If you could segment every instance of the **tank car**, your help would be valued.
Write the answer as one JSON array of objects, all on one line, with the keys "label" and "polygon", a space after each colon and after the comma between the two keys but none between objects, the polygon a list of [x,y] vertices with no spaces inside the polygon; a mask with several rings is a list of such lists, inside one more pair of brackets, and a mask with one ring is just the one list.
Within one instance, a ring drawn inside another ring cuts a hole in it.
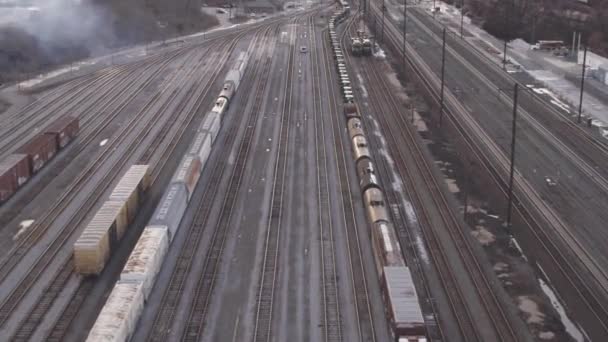
[{"label": "tank car", "polygon": [[376,173],[375,167],[371,158],[360,158],[356,163],[357,174],[359,178],[360,179],[361,179],[367,174]]},{"label": "tank car", "polygon": [[354,153],[355,161],[357,161],[361,158],[366,157],[371,158],[367,140],[365,136],[360,135],[356,136],[352,139],[353,145],[352,143]]},{"label": "tank car", "polygon": [[225,112],[228,106],[228,100],[224,97],[219,97],[216,101],[211,111],[217,113],[221,115]]},{"label": "tank car", "polygon": [[375,173],[368,173],[366,174],[360,178],[360,187],[362,192],[364,192],[371,188],[374,188],[381,189],[379,181]]},{"label": "tank car", "polygon": [[358,118],[352,118],[347,121],[347,125],[350,138],[353,139],[355,136],[360,135],[365,135],[362,124],[361,120]]},{"label": "tank car", "polygon": [[368,218],[371,224],[382,222],[389,222],[389,216],[386,202],[383,194],[380,189],[375,187],[371,187],[363,193],[364,204],[367,212]]},{"label": "tank car", "polygon": [[231,100],[233,95],[234,95],[235,89],[234,83],[230,81],[226,82],[225,82],[221,91],[219,95],[220,99],[222,97],[228,100],[229,101]]}]

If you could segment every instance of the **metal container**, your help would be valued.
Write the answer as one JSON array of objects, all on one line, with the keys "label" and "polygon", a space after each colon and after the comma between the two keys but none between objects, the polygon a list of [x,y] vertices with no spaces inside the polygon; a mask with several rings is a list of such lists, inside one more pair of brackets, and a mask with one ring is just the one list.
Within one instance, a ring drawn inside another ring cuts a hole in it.
[{"label": "metal container", "polygon": [[207,160],[211,151],[212,139],[211,134],[207,132],[203,132],[199,131],[196,135],[194,140],[190,147],[189,154],[197,155],[200,161],[201,165],[201,170],[204,169]]},{"label": "metal container", "polygon": [[171,241],[176,233],[188,204],[188,191],[184,183],[173,182],[169,185],[157,207],[148,225],[161,226],[166,226],[170,232],[169,237]]},{"label": "metal container", "polygon": [[107,261],[118,244],[120,226],[125,220],[119,217],[120,208],[102,207],[89,223],[75,243],[73,251],[75,268],[78,273],[86,275],[98,275],[103,269]]},{"label": "metal container", "polygon": [[375,168],[371,159],[369,158],[360,158],[357,162],[356,164],[357,172],[359,179],[362,179],[365,175],[375,173]]},{"label": "metal container", "polygon": [[13,154],[8,156],[2,161],[0,163],[0,203],[5,201],[22,185],[28,181],[31,175],[28,156],[25,154]]},{"label": "metal container", "polygon": [[212,143],[214,142],[219,132],[221,121],[221,117],[219,113],[209,112],[204,118],[201,123],[199,131],[208,132],[210,135],[211,133]]},{"label": "metal container", "polygon": [[228,107],[228,101],[227,99],[223,97],[219,97],[214,104],[212,108],[211,112],[220,114],[220,121],[221,119],[223,114],[224,114]]},{"label": "metal container", "polygon": [[411,338],[424,338],[426,334],[424,319],[422,314],[415,287],[408,267],[384,267],[384,283],[385,291],[383,291],[391,323],[394,332],[396,336],[407,336]]},{"label": "metal container", "polygon": [[144,196],[145,190],[150,186],[151,179],[148,165],[132,165],[123,176],[113,190],[109,197],[110,200],[126,202],[126,209],[129,221],[133,221],[137,214],[140,202]]},{"label": "metal container", "polygon": [[405,262],[402,256],[399,242],[397,238],[392,224],[385,222],[381,222],[372,226],[372,245],[374,252],[374,256],[378,270],[378,274],[382,275],[383,269],[386,266],[391,266],[396,267],[401,266],[405,266]]},{"label": "metal container", "polygon": [[195,189],[201,174],[202,166],[197,154],[186,154],[182,159],[174,175],[173,180],[175,182],[181,182],[185,184],[188,190],[188,200],[190,199]]},{"label": "metal container", "polygon": [[234,95],[235,89],[234,83],[232,82],[225,82],[221,91],[219,97],[223,97],[227,99],[229,101],[231,100],[233,95]]},{"label": "metal container", "polygon": [[360,158],[366,157],[371,158],[371,157],[368,144],[366,139],[365,136],[360,135],[356,136],[352,139],[352,144],[354,155],[354,159],[356,163]]},{"label": "metal container", "polygon": [[371,188],[374,188],[381,189],[379,181],[376,175],[372,173],[369,173],[364,175],[364,176],[360,178],[360,186],[361,192],[365,192],[367,190]]},{"label": "metal container", "polygon": [[352,118],[347,121],[347,125],[349,134],[349,136],[352,140],[355,136],[360,135],[365,135],[365,133],[363,130],[362,121],[358,118]]},{"label": "metal container", "polygon": [[137,322],[143,310],[145,301],[143,289],[143,284],[140,282],[118,282],[114,287],[89,333],[86,342],[117,341],[129,341],[137,325]]},{"label": "metal container", "polygon": [[109,223],[113,219],[116,230],[117,239],[120,240],[124,235],[129,224],[129,218],[125,209],[125,201],[120,201],[110,200],[106,201],[98,211],[96,217],[99,219],[107,220]]},{"label": "metal container", "polygon": [[370,223],[377,223],[382,221],[389,222],[389,217],[387,205],[382,192],[380,189],[372,187],[366,190],[363,194],[363,199],[365,208],[367,212],[368,218]]},{"label": "metal container", "polygon": [[45,129],[44,133],[54,136],[58,149],[63,149],[67,145],[78,135],[79,131],[79,122],[78,118],[70,116],[65,116],[57,119],[50,125]]},{"label": "metal container", "polygon": [[124,267],[120,275],[120,282],[141,282],[143,286],[144,297],[147,299],[154,285],[156,277],[159,272],[165,257],[168,247],[169,242],[168,231],[166,227],[158,227],[152,228],[146,227],[139,238]]},{"label": "metal container", "polygon": [[18,153],[27,154],[29,157],[30,169],[32,173],[39,171],[45,164],[53,158],[57,151],[57,146],[55,138],[53,135],[43,134],[39,134],[18,150]]}]

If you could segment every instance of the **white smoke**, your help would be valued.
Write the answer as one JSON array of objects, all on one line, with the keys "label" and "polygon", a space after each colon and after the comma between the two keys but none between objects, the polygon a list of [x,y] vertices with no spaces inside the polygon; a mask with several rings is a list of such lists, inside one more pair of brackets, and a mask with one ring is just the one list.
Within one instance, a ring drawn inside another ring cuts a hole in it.
[{"label": "white smoke", "polygon": [[112,15],[101,7],[96,5],[90,0],[19,0],[18,7],[22,10],[26,10],[29,15],[12,22],[8,25],[21,29],[36,38],[42,48],[52,55],[63,49],[75,46],[87,50],[91,53],[95,53],[105,49],[103,42],[113,41],[113,36]]}]

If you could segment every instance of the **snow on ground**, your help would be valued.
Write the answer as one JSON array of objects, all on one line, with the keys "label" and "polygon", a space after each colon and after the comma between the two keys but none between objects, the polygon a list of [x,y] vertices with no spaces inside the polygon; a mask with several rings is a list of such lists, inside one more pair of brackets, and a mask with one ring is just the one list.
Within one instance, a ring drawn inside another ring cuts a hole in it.
[{"label": "snow on ground", "polygon": [[583,330],[574,323],[567,315],[563,306],[558,299],[557,296],[549,286],[549,285],[542,280],[543,279],[538,279],[541,287],[543,291],[549,298],[551,303],[556,310],[560,316],[561,320],[565,327],[567,332],[571,335],[574,340],[578,342],[582,342],[590,340]]},{"label": "snow on ground", "polygon": [[364,98],[368,98],[368,93],[366,88],[363,83],[364,83],[363,80],[362,76],[358,73],[356,75],[359,82],[359,85],[361,89],[362,94]]},{"label": "snow on ground", "polygon": [[373,54],[375,58],[385,59],[386,57],[385,51],[378,46],[377,45],[376,49]]},{"label": "snow on ground", "polygon": [[20,222],[20,228],[17,232],[13,237],[13,239],[14,241],[18,239],[22,234],[26,232],[29,227],[34,223],[34,220],[29,219]]},{"label": "snow on ground", "polygon": [[527,296],[520,296],[517,298],[518,304],[518,308],[527,315],[526,323],[531,324],[543,324],[545,316],[540,310],[537,303],[535,302]]}]

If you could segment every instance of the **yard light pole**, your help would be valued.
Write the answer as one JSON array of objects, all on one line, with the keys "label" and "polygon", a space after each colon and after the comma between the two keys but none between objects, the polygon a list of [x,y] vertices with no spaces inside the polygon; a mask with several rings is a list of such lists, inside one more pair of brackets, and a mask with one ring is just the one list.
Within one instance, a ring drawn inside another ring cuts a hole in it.
[{"label": "yard light pole", "polygon": [[403,33],[403,53],[404,63],[405,61],[406,43],[407,23],[407,0],[404,0],[404,14]]},{"label": "yard light pole", "polygon": [[462,40],[463,36],[463,28],[464,10],[464,0],[462,0],[461,3],[461,14],[460,31],[460,37]]},{"label": "yard light pole", "polygon": [[384,37],[385,18],[385,11],[386,9],[385,4],[385,0],[383,0],[382,5],[382,16],[381,39],[381,43],[383,43]]},{"label": "yard light pole", "polygon": [[586,66],[587,48],[587,45],[585,45],[584,50],[583,58],[582,71],[581,82],[580,95],[579,106],[578,117],[577,122],[580,123],[581,122],[582,110],[583,101],[584,87],[585,76]]},{"label": "yard light pole", "polygon": [[517,82],[514,86],[513,103],[513,112],[512,131],[510,165],[510,172],[508,190],[508,195],[507,218],[507,227],[511,227],[512,213],[513,191],[514,172],[515,168],[514,164],[515,158],[516,136],[517,111],[518,91],[518,86]]},{"label": "yard light pole", "polygon": [[446,29],[444,26],[442,37],[443,35],[442,54],[441,79],[440,105],[439,127],[441,127],[442,123],[443,112],[444,104],[444,86],[445,64],[445,58],[446,36]]}]

